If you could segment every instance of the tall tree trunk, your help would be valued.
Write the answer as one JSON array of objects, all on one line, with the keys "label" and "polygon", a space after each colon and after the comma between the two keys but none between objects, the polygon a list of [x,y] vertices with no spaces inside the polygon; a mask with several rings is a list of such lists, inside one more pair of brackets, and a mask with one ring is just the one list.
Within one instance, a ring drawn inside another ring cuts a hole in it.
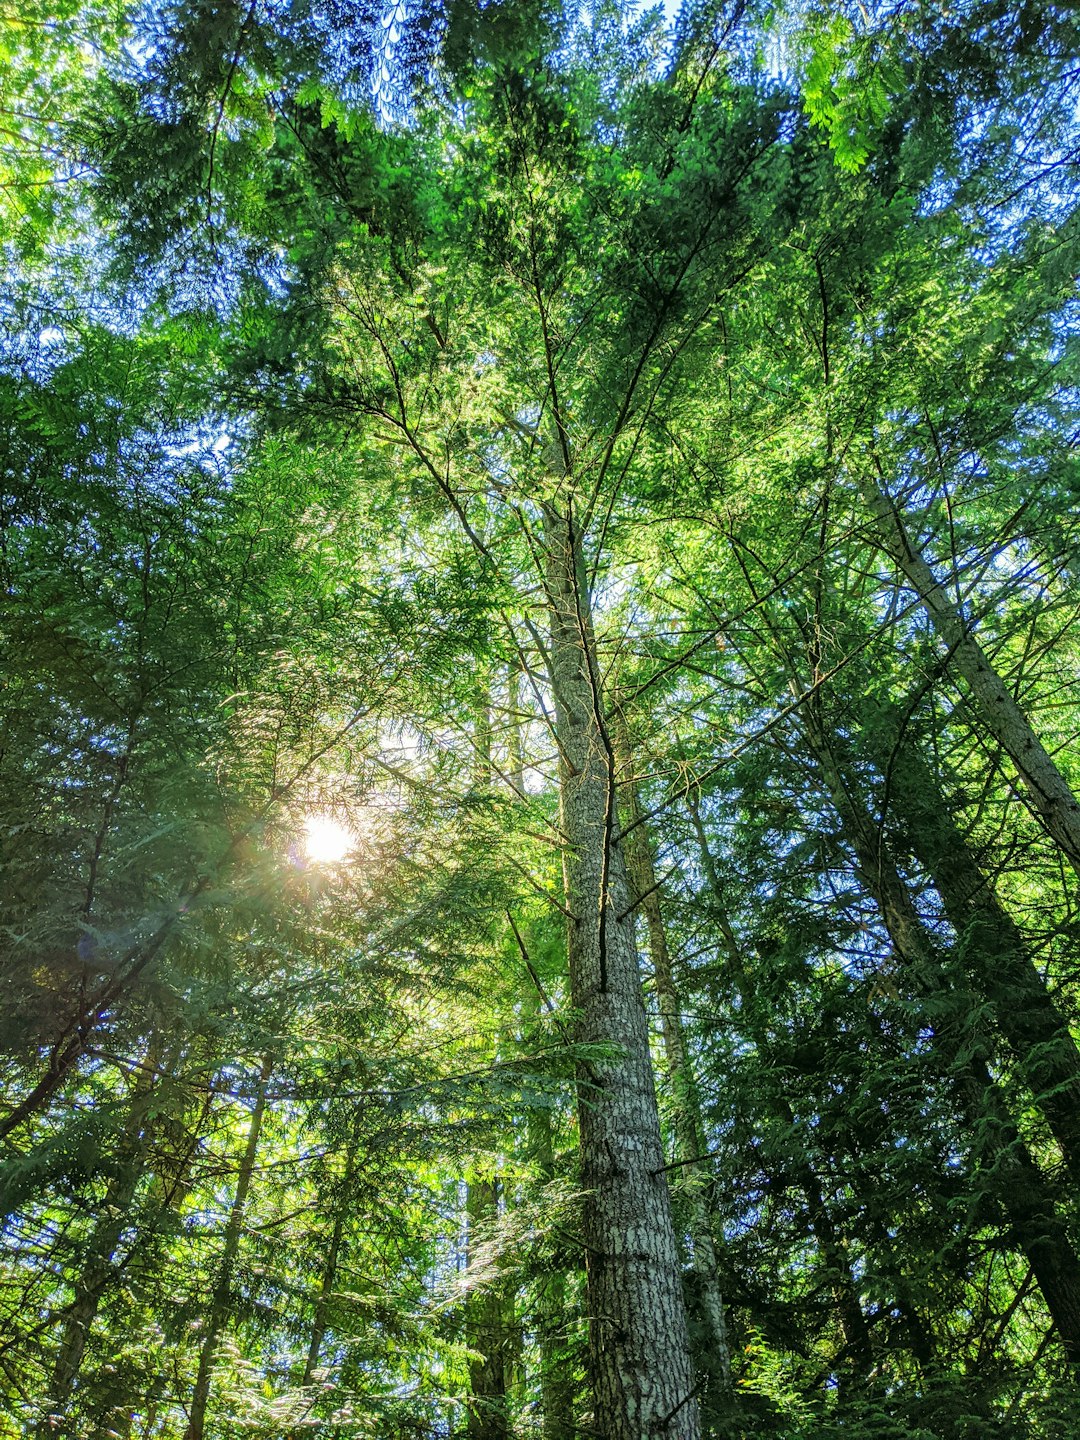
[{"label": "tall tree trunk", "polygon": [[338,1209],[335,1215],[313,1318],[309,1345],[301,1380],[302,1387],[311,1384],[318,1365],[321,1348],[326,1335],[328,1307],[335,1283],[343,1235],[345,1216],[345,1209]]},{"label": "tall tree trunk", "polygon": [[651,842],[638,796],[628,731],[621,711],[617,710],[614,729],[618,744],[618,758],[627,824],[626,858],[633,898],[646,923],[672,1110],[679,1189],[685,1206],[690,1242],[694,1297],[704,1338],[703,1366],[707,1391],[729,1391],[731,1384],[731,1356],[709,1199],[711,1178],[705,1156],[707,1148],[696,1079],[684,1037],[679,1000],[661,906],[660,889]]},{"label": "tall tree trunk", "polygon": [[273,1063],[268,1055],[263,1061],[233,1201],[226,1227],[222,1254],[206,1320],[192,1400],[183,1440],[203,1440],[207,1407],[220,1338],[228,1317],[231,1288],[246,1206],[254,1174],[256,1156],[266,1109],[267,1091]]},{"label": "tall tree trunk", "polygon": [[569,910],[568,945],[571,998],[579,1017],[578,1038],[588,1044],[616,1048],[617,1055],[580,1066],[579,1117],[595,1433],[607,1440],[643,1440],[647,1436],[699,1437],[700,1420],[689,1348],[680,1265],[667,1188],[647,1024],[624,859],[617,840],[616,789],[612,748],[605,722],[583,553],[570,500],[545,505],[546,590],[550,617],[550,665],[560,759],[565,891]]},{"label": "tall tree trunk", "polygon": [[[469,1348],[477,1354],[469,1366],[471,1397],[467,1413],[467,1435],[470,1440],[506,1440],[511,1433],[508,1377],[512,1324],[507,1324],[507,1298],[496,1277],[482,1278],[485,1243],[490,1245],[498,1220],[501,1187],[495,1175],[481,1175],[466,1182],[466,1267],[477,1274],[471,1278],[466,1305],[466,1338]],[[482,673],[478,681],[477,714],[474,731],[475,781],[478,790],[490,790],[493,778],[491,673]]]},{"label": "tall tree trunk", "polygon": [[42,1437],[53,1435],[63,1428],[62,1415],[68,1404],[81,1367],[89,1335],[102,1298],[116,1272],[114,1251],[129,1220],[132,1203],[145,1168],[146,1144],[143,1130],[154,1087],[142,1088],[137,1095],[122,1138],[117,1172],[110,1181],[92,1234],[89,1240],[82,1269],[74,1288],[73,1299],[67,1308],[51,1375],[45,1412],[38,1426],[37,1434]]},{"label": "tall tree trunk", "polygon": [[[504,1298],[497,1283],[484,1279],[481,1272],[469,1289],[466,1310],[466,1335],[469,1348],[479,1356],[470,1362],[470,1400],[466,1433],[470,1440],[506,1440],[511,1433],[507,1381],[507,1333]],[[483,1244],[490,1241],[498,1216],[499,1185],[494,1177],[482,1177],[468,1181],[466,1208],[467,1227],[466,1264],[468,1270],[482,1272],[484,1264]]]},{"label": "tall tree trunk", "polygon": [[[796,1156],[793,1161],[792,1174],[805,1199],[807,1218],[820,1249],[844,1341],[844,1354],[836,1358],[839,1365],[845,1355],[860,1376],[868,1374],[875,1360],[869,1325],[862,1305],[845,1241],[834,1224],[819,1177],[805,1156]],[[723,888],[697,805],[688,796],[688,808],[696,834],[703,870],[715,901],[715,912],[723,946],[741,1005],[741,1016],[759,1053],[766,1062],[774,1051],[754,980],[744,962],[741,947],[728,919]],[[795,1113],[785,1096],[778,1092],[770,1100],[774,1113],[791,1133],[798,1131]]]},{"label": "tall tree trunk", "polygon": [[[993,1080],[987,1055],[963,1015],[957,1014],[955,1021],[943,1020],[935,1025],[935,1040],[967,1129],[981,1178],[1010,1223],[1018,1243],[1032,1267],[1070,1365],[1080,1365],[1080,1262],[1057,1213],[1054,1195],[1019,1134],[1000,1086]],[[813,700],[804,707],[805,733],[854,851],[863,883],[876,903],[895,952],[918,990],[927,995],[940,995],[950,988],[950,972],[933,938],[926,929],[885,842],[839,766]]]},{"label": "tall tree trunk", "polygon": [[356,1168],[357,1142],[353,1140],[347,1149],[341,1182],[342,1198],[335,1206],[334,1218],[314,1310],[310,1340],[300,1385],[306,1387],[312,1383],[327,1330],[329,1306],[336,1282],[346,1218],[348,1213],[348,1193]]},{"label": "tall tree trunk", "polygon": [[964,836],[952,817],[940,788],[915,746],[902,741],[889,758],[890,800],[913,852],[929,874],[958,938],[958,958],[991,1005],[995,1022],[1008,1043],[1061,1151],[1074,1183],[1080,1186],[1080,1053],[1068,1025],[1058,1010],[1032,957],[1024,935],[998,899]]},{"label": "tall tree trunk", "polygon": [[1025,713],[984,652],[963,613],[912,540],[897,507],[883,487],[867,476],[863,483],[863,493],[876,522],[883,549],[894,560],[915,591],[937,634],[948,648],[950,662],[967,683],[984,724],[1015,766],[1033,804],[1049,833],[1075,870],[1080,874],[1080,803],[1034,730]]}]

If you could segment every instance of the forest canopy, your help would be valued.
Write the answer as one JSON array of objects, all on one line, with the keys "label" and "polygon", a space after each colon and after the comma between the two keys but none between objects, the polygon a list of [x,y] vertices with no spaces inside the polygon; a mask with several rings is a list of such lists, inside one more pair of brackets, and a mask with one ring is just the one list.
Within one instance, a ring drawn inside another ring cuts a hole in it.
[{"label": "forest canopy", "polygon": [[1080,1420],[1080,24],[1073,7],[1030,0],[692,0],[649,8],[624,0],[46,0],[0,10],[0,1285],[0,1440],[529,1440],[1070,1440]]}]

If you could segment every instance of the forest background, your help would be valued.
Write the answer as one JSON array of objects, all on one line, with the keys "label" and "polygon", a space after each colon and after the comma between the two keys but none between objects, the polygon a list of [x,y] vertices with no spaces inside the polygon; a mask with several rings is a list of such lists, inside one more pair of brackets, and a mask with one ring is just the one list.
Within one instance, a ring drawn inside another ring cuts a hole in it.
[{"label": "forest background", "polygon": [[689,0],[680,9],[436,0],[49,0],[0,9],[0,641],[4,658],[0,729],[0,1068],[0,1437],[224,1440],[240,1437],[787,1437],[791,1440],[1067,1440],[1080,1422],[1080,804],[1080,494],[1077,317],[1080,46],[1072,7],[1010,0],[830,4]]}]

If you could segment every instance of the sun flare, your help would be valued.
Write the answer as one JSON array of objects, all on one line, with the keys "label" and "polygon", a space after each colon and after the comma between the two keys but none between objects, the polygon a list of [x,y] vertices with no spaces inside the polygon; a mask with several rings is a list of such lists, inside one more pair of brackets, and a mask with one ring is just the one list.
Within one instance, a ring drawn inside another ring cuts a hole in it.
[{"label": "sun flare", "polygon": [[304,856],[310,863],[333,863],[343,860],[356,845],[356,837],[350,829],[330,816],[315,814],[307,817],[304,823],[305,834],[304,845]]}]

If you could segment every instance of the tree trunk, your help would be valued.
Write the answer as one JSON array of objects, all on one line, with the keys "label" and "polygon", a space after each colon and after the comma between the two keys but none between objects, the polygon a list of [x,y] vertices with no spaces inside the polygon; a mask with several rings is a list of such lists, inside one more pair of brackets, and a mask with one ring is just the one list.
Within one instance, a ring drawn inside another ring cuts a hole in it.
[{"label": "tree trunk", "polygon": [[1035,1099],[1059,1145],[1074,1184],[1080,1186],[1080,1051],[1032,958],[1024,936],[996,896],[958,826],[930,769],[913,745],[903,745],[894,752],[889,770],[891,801],[913,852],[929,874],[958,938],[958,957],[991,1006],[996,1024],[1015,1055]]},{"label": "tree trunk", "polygon": [[113,1255],[124,1231],[130,1222],[131,1209],[140,1181],[146,1172],[146,1159],[156,1126],[147,1117],[161,1090],[162,1077],[173,1075],[179,1058],[179,1049],[173,1046],[163,1059],[161,1046],[155,1038],[147,1056],[145,1073],[135,1088],[130,1109],[118,1142],[115,1173],[111,1178],[86,1249],[83,1267],[75,1284],[72,1301],[66,1310],[49,1386],[46,1410],[36,1429],[40,1437],[55,1435],[62,1426],[62,1415],[68,1404],[83,1362],[87,1342],[102,1299],[118,1270]]},{"label": "tree trunk", "polygon": [[863,481],[863,493],[877,525],[882,545],[914,589],[937,634],[948,648],[950,661],[968,685],[985,726],[1012,761],[1046,829],[1075,870],[1080,874],[1080,804],[1035,732],[1027,716],[985,654],[963,614],[909,536],[901,515],[885,490],[868,477]]},{"label": "tree trunk", "polygon": [[[507,1333],[503,1299],[498,1284],[481,1276],[469,1288],[466,1310],[466,1335],[468,1347],[480,1357],[470,1361],[470,1400],[466,1433],[470,1440],[506,1440],[511,1433],[507,1381]],[[467,1223],[466,1269],[483,1271],[483,1244],[490,1241],[498,1216],[499,1185],[497,1179],[485,1177],[468,1181],[466,1209]]]},{"label": "tree trunk", "polygon": [[113,1253],[128,1222],[131,1205],[143,1171],[145,1147],[136,1144],[124,1162],[122,1171],[111,1182],[88,1248],[87,1260],[76,1284],[74,1298],[67,1312],[50,1382],[48,1413],[38,1432],[43,1436],[57,1433],[52,1423],[66,1407],[81,1367],[88,1338],[102,1297],[115,1273]]},{"label": "tree trunk", "polygon": [[312,1383],[327,1328],[327,1310],[335,1281],[345,1219],[344,1210],[338,1210],[335,1216],[312,1324],[312,1330],[301,1383],[305,1387]]},{"label": "tree trunk", "polygon": [[[936,1024],[934,1037],[967,1129],[980,1177],[1010,1223],[1017,1242],[1032,1266],[1069,1364],[1080,1365],[1080,1263],[1056,1210],[1054,1195],[1016,1129],[1000,1086],[994,1081],[986,1055],[962,1014],[955,1021]],[[854,851],[861,878],[878,908],[897,957],[917,987],[924,995],[939,995],[949,988],[949,971],[932,936],[927,932],[885,842],[841,771],[813,705],[804,707],[807,737]]]},{"label": "tree trunk", "polygon": [[[45,1413],[39,1423],[37,1433],[40,1438],[62,1433],[64,1426],[62,1418],[81,1368],[90,1330],[96,1317],[101,1300],[115,1273],[113,1253],[129,1220],[130,1210],[144,1167],[145,1147],[135,1135],[122,1164],[122,1169],[110,1182],[97,1222],[88,1245],[86,1259],[74,1289],[74,1296],[66,1311],[58,1349],[54,1360]],[[139,1106],[141,1116],[146,1110],[145,1103]]]},{"label": "tree trunk", "polygon": [[357,1143],[354,1139],[350,1144],[345,1157],[344,1171],[341,1181],[342,1198],[335,1206],[334,1219],[314,1311],[310,1341],[300,1384],[305,1387],[311,1384],[317,1367],[322,1346],[326,1334],[329,1305],[336,1281],[346,1216],[348,1212],[348,1191],[355,1172],[356,1164]]},{"label": "tree trunk", "polygon": [[674,1123],[678,1186],[685,1208],[690,1241],[693,1294],[704,1339],[705,1390],[726,1391],[731,1388],[731,1356],[709,1200],[711,1178],[705,1156],[707,1149],[696,1080],[684,1038],[679,1002],[661,907],[660,890],[652,848],[638,797],[629,741],[624,719],[618,711],[615,724],[627,825],[626,860],[633,897],[646,923]]},{"label": "tree trunk", "polygon": [[268,1056],[263,1060],[244,1153],[242,1158],[234,1197],[225,1231],[223,1250],[217,1278],[211,1298],[184,1440],[203,1440],[207,1407],[220,1338],[228,1316],[231,1288],[247,1200],[254,1173],[255,1163],[266,1106],[267,1089],[272,1069],[272,1059]]},{"label": "tree trunk", "polygon": [[568,946],[571,998],[579,1018],[577,1036],[582,1043],[614,1049],[612,1057],[583,1064],[578,1072],[579,1117],[595,1433],[605,1440],[643,1440],[656,1435],[698,1440],[700,1421],[690,1356],[680,1266],[667,1188],[645,1010],[623,856],[616,838],[616,799],[613,754],[603,715],[600,681],[581,543],[570,502],[545,505],[546,592],[550,618],[550,662],[561,770],[560,817],[565,839],[564,880],[569,911]]}]

